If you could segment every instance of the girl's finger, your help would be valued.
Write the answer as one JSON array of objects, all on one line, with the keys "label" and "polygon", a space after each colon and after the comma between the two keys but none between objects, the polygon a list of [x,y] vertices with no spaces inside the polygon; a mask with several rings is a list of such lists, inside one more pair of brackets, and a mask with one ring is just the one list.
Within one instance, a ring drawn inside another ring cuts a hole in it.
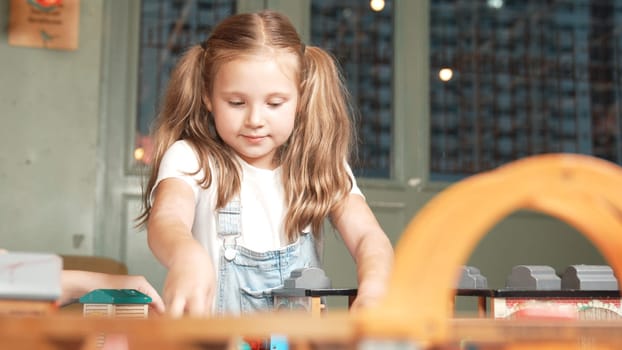
[{"label": "girl's finger", "polygon": [[180,298],[174,298],[173,300],[168,303],[167,304],[167,312],[171,317],[176,318],[183,316],[183,314],[185,306],[185,300]]}]

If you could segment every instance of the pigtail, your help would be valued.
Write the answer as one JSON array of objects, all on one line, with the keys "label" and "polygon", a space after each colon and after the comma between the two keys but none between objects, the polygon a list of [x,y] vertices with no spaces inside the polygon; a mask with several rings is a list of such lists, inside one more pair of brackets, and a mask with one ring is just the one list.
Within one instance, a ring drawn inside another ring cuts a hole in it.
[{"label": "pigtail", "polygon": [[291,240],[309,224],[315,234],[321,232],[324,219],[332,214],[338,215],[342,205],[353,185],[346,169],[346,163],[349,159],[352,141],[351,109],[349,105],[349,96],[339,69],[331,55],[318,47],[306,46],[303,54],[301,92],[297,121],[285,154],[283,176],[289,212],[285,220],[285,229]]},{"label": "pigtail", "polygon": [[[205,188],[211,184],[212,176],[209,170],[208,154],[210,150],[219,148],[218,137],[212,126],[214,122],[206,122],[210,117],[203,99],[208,93],[205,65],[207,50],[199,45],[194,45],[182,57],[171,74],[166,92],[152,131],[154,146],[154,153],[151,174],[143,193],[143,211],[137,219],[139,227],[147,222],[151,208],[150,194],[155,184],[162,157],[168,148],[177,140],[184,139],[188,141],[198,155],[201,167],[204,172],[205,176],[200,182]],[[200,169],[196,170],[192,175],[198,173]],[[206,150],[205,145],[209,145]]]}]

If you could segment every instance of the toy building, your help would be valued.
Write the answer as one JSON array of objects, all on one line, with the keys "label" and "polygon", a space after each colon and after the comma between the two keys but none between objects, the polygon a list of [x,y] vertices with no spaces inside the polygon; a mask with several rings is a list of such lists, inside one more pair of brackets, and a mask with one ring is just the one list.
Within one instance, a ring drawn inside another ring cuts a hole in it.
[{"label": "toy building", "polygon": [[458,297],[477,297],[477,313],[479,317],[487,317],[487,299],[493,295],[493,291],[488,288],[488,282],[486,277],[482,275],[480,270],[476,267],[463,265],[460,269],[458,282],[456,289],[456,294],[454,300]]},{"label": "toy building", "polygon": [[83,305],[83,315],[86,317],[102,317],[137,318],[148,318],[148,305],[152,300],[150,297],[134,289],[97,289],[81,297],[79,300]]},{"label": "toy building", "polygon": [[61,282],[62,260],[58,255],[46,253],[12,252],[0,253],[0,314],[15,315],[34,315],[47,314],[56,310],[56,300],[61,296]]},{"label": "toy building", "polygon": [[297,310],[310,312],[312,316],[319,316],[325,308],[324,298],[331,296],[348,296],[348,305],[351,305],[357,291],[356,289],[336,289],[331,287],[331,282],[322,269],[315,267],[309,268],[297,269],[292,272],[289,278],[285,280],[283,288],[276,289],[271,292],[274,298],[274,308],[278,311],[288,310],[292,311]]}]

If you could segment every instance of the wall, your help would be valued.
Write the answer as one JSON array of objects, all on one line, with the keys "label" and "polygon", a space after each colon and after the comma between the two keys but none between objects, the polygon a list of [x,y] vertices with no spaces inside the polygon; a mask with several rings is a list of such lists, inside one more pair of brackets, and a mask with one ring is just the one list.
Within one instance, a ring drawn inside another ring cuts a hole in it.
[{"label": "wall", "polygon": [[93,250],[96,196],[98,184],[98,140],[102,19],[103,0],[81,1],[79,37],[79,47],[75,52],[8,46],[8,34],[9,0],[0,0],[0,113],[2,124],[0,131],[0,245],[13,250],[54,251],[61,253],[90,254]]}]

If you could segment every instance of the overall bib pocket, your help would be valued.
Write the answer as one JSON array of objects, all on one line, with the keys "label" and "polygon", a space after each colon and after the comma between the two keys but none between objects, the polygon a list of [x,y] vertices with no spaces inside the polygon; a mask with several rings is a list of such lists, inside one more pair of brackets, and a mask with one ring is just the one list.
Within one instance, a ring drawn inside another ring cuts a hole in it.
[{"label": "overall bib pocket", "polygon": [[240,288],[240,302],[241,310],[242,314],[246,314],[255,312],[260,311],[264,311],[273,309],[274,304],[274,300],[272,294],[272,288],[268,289],[260,290],[251,290],[247,288]]}]

